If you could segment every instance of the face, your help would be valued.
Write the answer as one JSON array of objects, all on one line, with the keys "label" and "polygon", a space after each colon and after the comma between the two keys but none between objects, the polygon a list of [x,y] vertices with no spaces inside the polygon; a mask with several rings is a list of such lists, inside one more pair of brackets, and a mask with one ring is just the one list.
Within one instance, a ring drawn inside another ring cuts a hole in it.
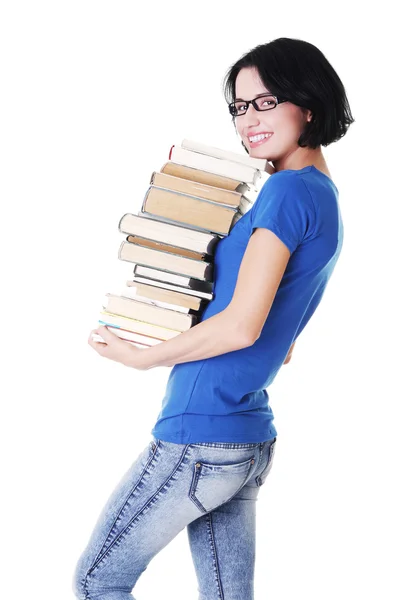
[{"label": "face", "polygon": [[[300,158],[296,154],[307,149],[298,147],[297,141],[306,124],[311,118],[311,112],[289,102],[285,102],[268,111],[259,112],[250,104],[246,113],[235,118],[235,126],[251,157],[266,159],[273,162],[276,169],[289,168]],[[250,67],[241,69],[236,80],[236,99],[250,100],[261,94],[270,93],[260,79],[256,68]],[[272,135],[258,141],[252,141],[252,137],[263,133]]]}]

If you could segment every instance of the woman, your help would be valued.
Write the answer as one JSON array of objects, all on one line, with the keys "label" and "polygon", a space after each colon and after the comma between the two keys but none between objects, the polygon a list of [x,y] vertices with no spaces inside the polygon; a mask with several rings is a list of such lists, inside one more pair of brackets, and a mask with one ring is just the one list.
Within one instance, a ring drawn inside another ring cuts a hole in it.
[{"label": "woman", "polygon": [[277,437],[267,391],[281,366],[289,361],[295,341],[317,308],[341,251],[343,236],[338,194],[320,147],[340,140],[353,120],[343,85],[331,65],[315,46],[300,40],[282,38],[254,48],[230,68],[225,79],[225,93],[238,135],[250,156],[269,160],[275,168],[251,208],[219,243],[215,255],[214,299],[208,304],[198,325],[166,342],[144,350],[133,347],[102,326],[90,333],[99,333],[106,343],[88,342],[100,355],[140,370],[160,366],[173,366],[151,440],[133,463],[109,499],[78,562],[74,578],[74,593],[82,600],[132,600],[131,590],[153,557],[185,527],[198,579],[200,600],[251,600],[254,596],[255,537],[255,509],[257,496],[271,469]]}]

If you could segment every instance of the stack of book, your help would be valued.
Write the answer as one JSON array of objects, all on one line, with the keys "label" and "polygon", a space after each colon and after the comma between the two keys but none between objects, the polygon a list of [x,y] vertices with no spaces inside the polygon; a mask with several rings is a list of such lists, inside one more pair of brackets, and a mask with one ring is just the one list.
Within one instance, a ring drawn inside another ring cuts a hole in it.
[{"label": "stack of book", "polygon": [[[262,173],[272,174],[274,168],[265,160],[245,156],[189,140],[184,140],[180,146],[172,146],[168,160],[160,170],[152,173],[149,186],[138,214],[125,213],[122,217],[117,228],[125,237],[118,250],[118,259],[134,264],[131,277],[121,294],[106,293],[98,324],[108,326],[116,335],[138,347],[148,347],[172,338],[198,323],[201,312],[213,297],[213,258],[218,242],[229,233],[233,226],[249,209],[256,198]],[[97,334],[96,341],[104,341]]]}]

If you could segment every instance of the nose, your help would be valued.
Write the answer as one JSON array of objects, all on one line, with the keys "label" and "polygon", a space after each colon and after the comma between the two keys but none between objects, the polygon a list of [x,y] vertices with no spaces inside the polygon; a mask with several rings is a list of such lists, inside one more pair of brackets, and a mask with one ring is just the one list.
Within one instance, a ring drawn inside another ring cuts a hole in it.
[{"label": "nose", "polygon": [[259,124],[260,122],[258,111],[254,108],[252,104],[250,104],[246,112],[243,116],[244,124],[243,122],[244,127],[249,127],[254,126]]}]

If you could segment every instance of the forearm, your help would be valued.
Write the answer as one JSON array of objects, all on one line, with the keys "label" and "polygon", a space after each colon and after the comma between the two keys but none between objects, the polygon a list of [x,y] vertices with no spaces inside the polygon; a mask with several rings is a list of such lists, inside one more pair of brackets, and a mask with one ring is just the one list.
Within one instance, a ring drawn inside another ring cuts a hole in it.
[{"label": "forearm", "polygon": [[252,342],[245,336],[227,308],[219,313],[194,326],[188,330],[171,339],[142,350],[139,353],[135,352],[132,367],[144,370],[159,366],[173,366],[180,363],[205,359],[249,346]]}]

